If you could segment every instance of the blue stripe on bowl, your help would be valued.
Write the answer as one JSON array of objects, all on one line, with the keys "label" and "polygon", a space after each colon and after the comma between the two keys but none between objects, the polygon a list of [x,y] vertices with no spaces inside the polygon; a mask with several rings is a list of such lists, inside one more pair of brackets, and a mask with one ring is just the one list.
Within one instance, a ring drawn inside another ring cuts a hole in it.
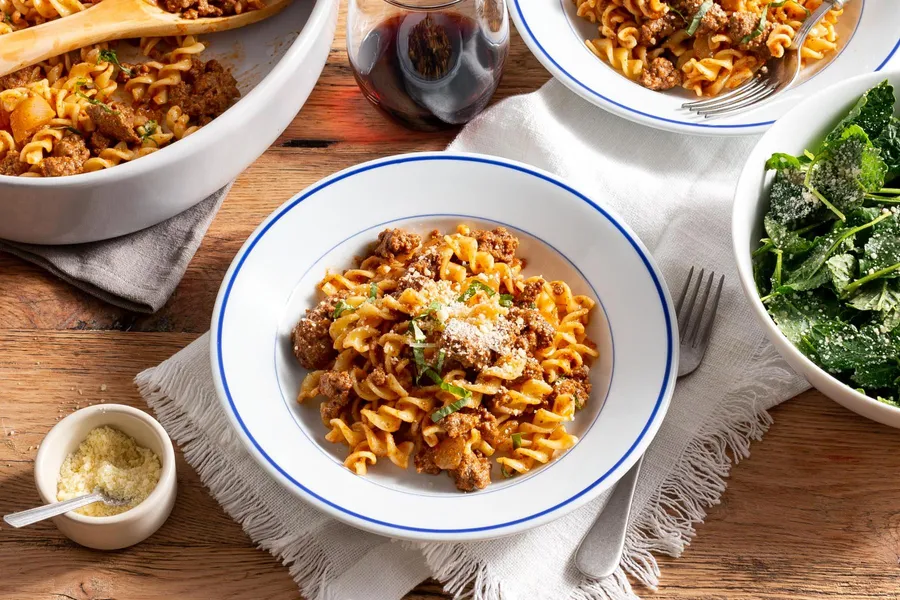
[{"label": "blue stripe on bowl", "polygon": [[[674,340],[669,308],[663,287],[648,258],[637,241],[609,213],[582,194],[567,185],[548,176],[525,167],[485,158],[447,154],[443,155],[410,156],[358,167],[319,184],[305,192],[279,211],[252,239],[237,264],[227,283],[217,320],[216,353],[219,373],[229,407],[245,436],[264,459],[288,481],[305,494],[353,518],[398,530],[426,533],[455,534],[499,530],[535,519],[555,511],[579,498],[607,479],[633,452],[647,434],[666,398],[666,392],[673,378]],[[339,505],[316,493],[292,477],[266,453],[247,427],[234,403],[228,383],[223,360],[222,339],[225,313],[233,286],[247,258],[272,226],[298,205],[318,191],[342,180],[367,171],[397,164],[433,160],[448,160],[479,163],[510,169],[527,174],[562,188],[577,197],[601,214],[627,239],[644,264],[653,282],[659,296],[666,326],[666,368],[658,396],[652,412],[637,438],[621,458],[608,470],[584,489],[562,502],[529,516],[514,520],[481,527],[457,529],[422,528],[387,522],[354,512]]]}]

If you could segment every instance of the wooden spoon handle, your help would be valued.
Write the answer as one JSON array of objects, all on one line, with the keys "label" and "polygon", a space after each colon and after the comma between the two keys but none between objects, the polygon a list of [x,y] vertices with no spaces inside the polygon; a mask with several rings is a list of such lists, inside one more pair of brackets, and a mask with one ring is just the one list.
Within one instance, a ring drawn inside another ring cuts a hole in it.
[{"label": "wooden spoon handle", "polygon": [[4,75],[61,54],[94,44],[130,36],[126,32],[128,23],[147,21],[168,15],[154,15],[163,11],[147,2],[128,0],[105,0],[98,4],[78,13],[4,35],[0,39],[0,76]]}]

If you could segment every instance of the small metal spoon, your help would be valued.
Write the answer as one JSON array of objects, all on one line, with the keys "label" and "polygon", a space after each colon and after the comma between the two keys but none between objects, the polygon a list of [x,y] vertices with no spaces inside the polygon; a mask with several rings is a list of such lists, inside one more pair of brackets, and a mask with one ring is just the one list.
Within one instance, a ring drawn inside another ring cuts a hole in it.
[{"label": "small metal spoon", "polygon": [[111,506],[121,506],[127,504],[130,500],[117,498],[104,493],[100,488],[95,488],[92,493],[65,501],[53,503],[38,507],[10,514],[3,517],[4,521],[12,527],[18,528],[72,511],[92,503],[99,501]]}]

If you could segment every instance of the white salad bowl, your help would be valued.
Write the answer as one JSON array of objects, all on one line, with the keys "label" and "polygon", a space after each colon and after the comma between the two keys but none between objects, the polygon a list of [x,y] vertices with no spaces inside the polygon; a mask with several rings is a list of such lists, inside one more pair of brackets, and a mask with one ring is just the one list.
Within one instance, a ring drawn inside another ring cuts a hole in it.
[{"label": "white salad bowl", "polygon": [[[611,486],[643,454],[662,422],[676,381],[678,344],[674,310],[662,276],[645,247],[619,217],[603,207],[603,199],[586,196],[548,173],[514,162],[477,155],[444,152],[403,155],[370,162],[342,171],[308,188],[280,207],[258,227],[236,256],[221,287],[213,313],[210,351],[216,388],[223,407],[251,454],[272,476],[294,494],[350,525],[392,537],[425,540],[471,540],[512,534],[548,522],[585,503]],[[567,428],[581,440],[558,458],[526,475],[504,479],[495,466],[489,487],[472,493],[458,492],[449,477],[417,474],[412,465],[405,472],[383,459],[360,477],[343,466],[347,447],[327,442],[316,401],[298,404],[295,399],[305,372],[293,357],[290,332],[300,317],[320,300],[316,285],[328,270],[345,270],[386,227],[401,227],[424,233],[436,228],[449,234],[460,222],[481,228],[505,225],[522,241],[517,254],[528,261],[525,273],[568,281],[575,294],[587,294],[598,300],[587,331],[601,354],[591,368],[592,397]]]},{"label": "white salad bowl", "polygon": [[900,71],[872,73],[859,76],[833,86],[805,100],[779,120],[761,139],[749,156],[738,182],[733,206],[732,227],[734,250],[741,284],[755,314],[762,325],[768,337],[792,368],[823,393],[841,405],[865,417],[893,427],[900,428],[900,409],[878,401],[848,386],[815,364],[791,343],[772,319],[760,299],[754,280],[751,252],[759,247],[759,240],[764,237],[763,218],[768,210],[767,190],[773,178],[773,172],[765,172],[764,163],[775,151],[798,155],[821,140],[851,108],[866,91],[886,79],[894,86],[895,94],[900,100]]},{"label": "white salad bowl", "polygon": [[232,70],[243,98],[201,130],[148,156],[104,170],[58,178],[25,178],[0,175],[0,238],[26,243],[65,244],[94,241],[126,234],[154,225],[191,207],[232,180],[264,152],[293,119],[307,99],[324,66],[336,29],[338,0],[296,0],[281,13],[259,23],[232,31],[199,37],[209,46],[201,56],[206,60],[215,58]]},{"label": "white salad bowl", "polygon": [[899,60],[900,30],[897,26],[897,0],[848,0],[836,27],[838,46],[835,52],[803,69],[800,82],[790,90],[750,111],[733,116],[711,119],[699,117],[682,108],[683,103],[698,99],[690,91],[678,88],[665,92],[652,91],[629,79],[595,56],[585,45],[584,40],[599,38],[598,25],[577,16],[574,0],[507,0],[511,17],[519,33],[532,52],[554,77],[579,96],[601,108],[640,124],[674,132],[697,135],[746,135],[762,133],[801,100],[837,83],[859,74],[891,68]]}]

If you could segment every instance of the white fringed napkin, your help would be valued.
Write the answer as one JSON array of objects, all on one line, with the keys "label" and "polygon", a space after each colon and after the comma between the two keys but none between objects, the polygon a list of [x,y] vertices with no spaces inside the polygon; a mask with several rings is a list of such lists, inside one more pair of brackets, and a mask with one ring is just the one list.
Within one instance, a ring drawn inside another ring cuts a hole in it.
[{"label": "white fringed napkin", "polygon": [[708,507],[719,501],[732,460],[748,456],[750,441],[761,437],[771,421],[766,410],[804,390],[808,384],[792,372],[765,340],[740,291],[731,251],[730,212],[733,187],[754,138],[702,138],[666,133],[635,125],[589,105],[553,81],[535,93],[504,100],[468,125],[449,149],[493,154],[522,161],[558,174],[620,213],[652,251],[676,295],[691,264],[724,273],[726,281],[711,345],[699,370],[679,383],[666,420],[648,452],[637,488],[634,518],[627,535],[625,558],[616,574],[603,582],[582,578],[571,560],[577,545],[606,500],[606,496],[554,522],[521,535],[485,542],[454,544],[402,544],[356,530],[326,517],[273,482],[244,450],[218,404],[212,384],[206,335],[156,368],[141,373],[136,380],[143,395],[215,497],[259,545],[286,563],[305,597],[311,599],[396,600],[428,575],[440,580],[451,593],[471,591],[477,600],[635,599],[625,572],[647,586],[656,586],[660,575],[652,552],[680,555]]}]

